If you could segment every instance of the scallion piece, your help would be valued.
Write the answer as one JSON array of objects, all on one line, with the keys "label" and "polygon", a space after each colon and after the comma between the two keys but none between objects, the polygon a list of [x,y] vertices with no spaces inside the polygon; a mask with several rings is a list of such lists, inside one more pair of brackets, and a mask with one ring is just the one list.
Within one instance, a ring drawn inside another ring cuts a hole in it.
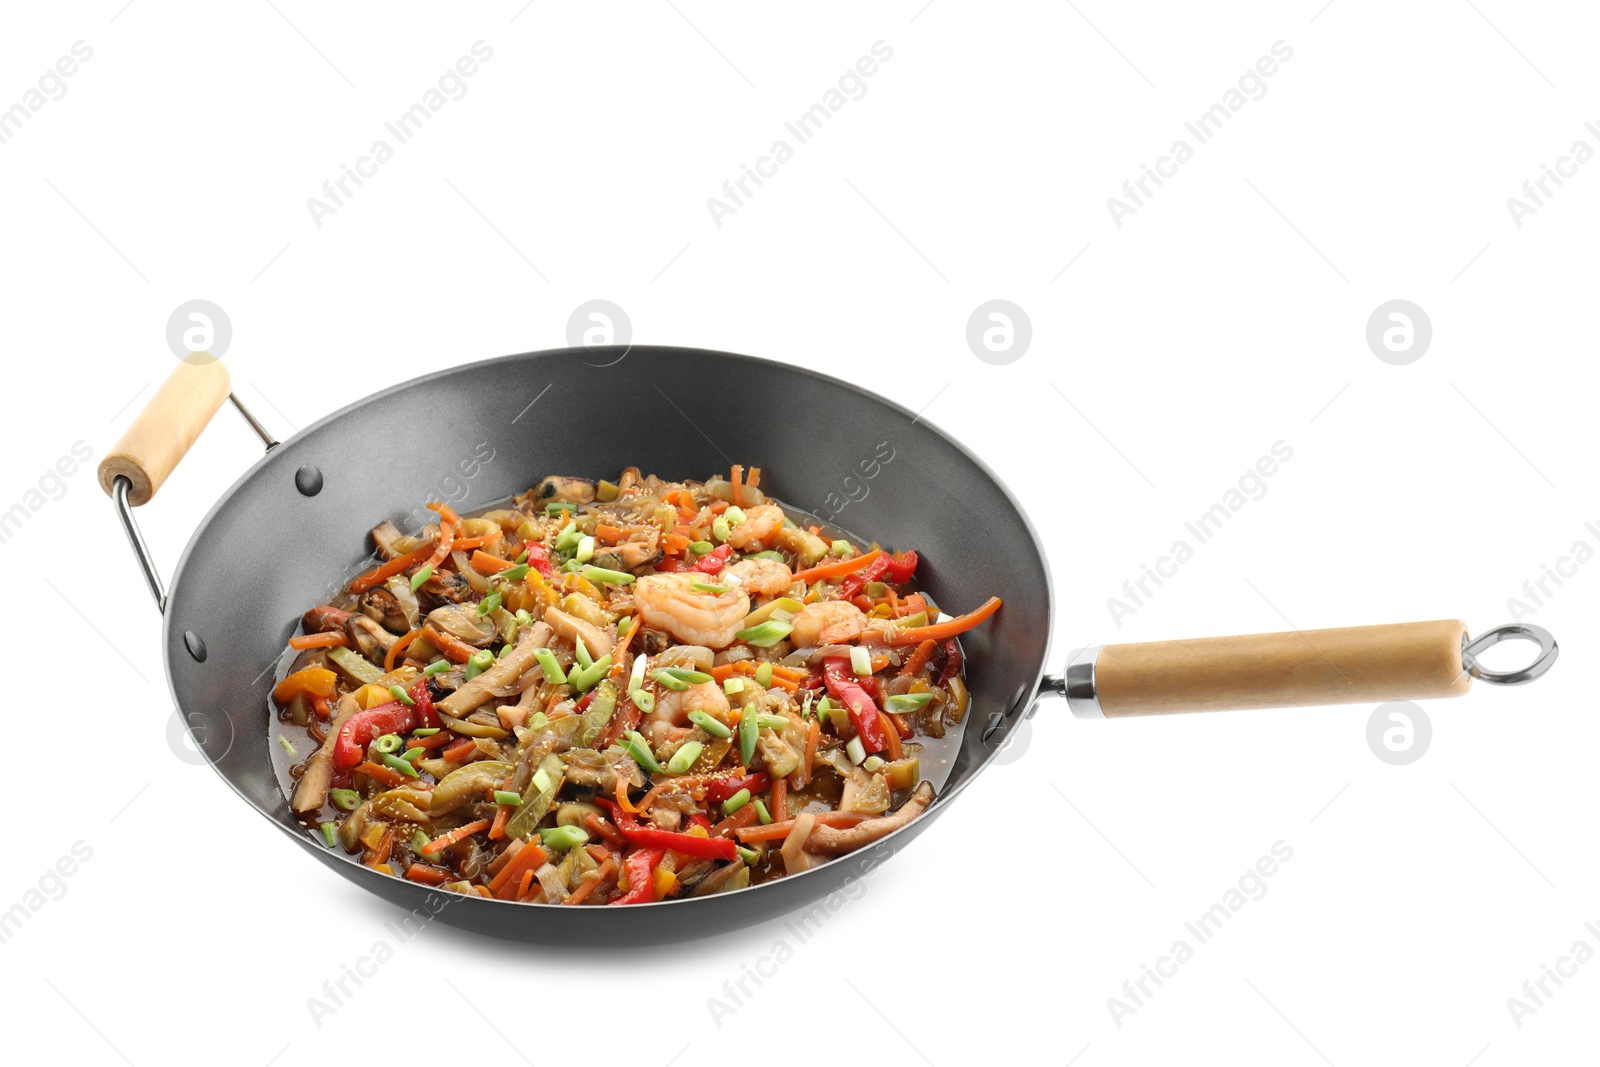
[{"label": "scallion piece", "polygon": [[726,542],[731,532],[731,526],[725,516],[719,516],[713,523],[712,532],[713,538],[718,542]]},{"label": "scallion piece", "polygon": [[639,689],[643,686],[648,659],[646,655],[641,654],[634,658],[630,678],[629,691]]},{"label": "scallion piece", "polygon": [[531,779],[537,790],[542,793],[550,789],[551,785],[551,781],[547,772],[541,767],[534,774]]},{"label": "scallion piece", "polygon": [[385,755],[399,752],[403,746],[403,739],[397,734],[389,733],[381,736],[371,743],[374,751]]},{"label": "scallion piece", "polygon": [[747,517],[746,513],[739,507],[735,505],[728,508],[724,511],[723,516],[728,522],[731,527],[736,527],[746,521]]},{"label": "scallion piece", "polygon": [[580,529],[573,523],[569,522],[559,533],[554,543],[554,548],[558,551],[570,551],[577,546],[583,535]]},{"label": "scallion piece", "polygon": [[422,674],[426,677],[431,677],[449,670],[453,664],[447,659],[442,658],[430,664],[422,670]]},{"label": "scallion piece", "polygon": [[519,565],[527,562],[529,553],[529,548],[525,547],[515,558],[513,562]]},{"label": "scallion piece", "polygon": [[279,743],[286,751],[290,757],[297,757],[298,753],[293,744],[287,737],[280,734],[278,738]]},{"label": "scallion piece", "polygon": [[481,600],[476,609],[476,615],[482,617],[489,614],[501,605],[503,596],[498,592],[492,592]]},{"label": "scallion piece", "polygon": [[757,719],[760,727],[776,730],[783,730],[789,726],[790,720],[784,716],[767,714],[757,714]]},{"label": "scallion piece", "polygon": [[330,822],[320,824],[320,830],[324,841],[328,848],[332,849],[336,846],[338,839],[338,829],[337,824]]},{"label": "scallion piece", "polygon": [[425,832],[418,828],[413,834],[410,845],[412,851],[419,854],[429,845],[431,840]]},{"label": "scallion piece", "polygon": [[748,629],[739,631],[736,635],[736,639],[757,647],[771,647],[788,636],[793,630],[792,624],[772,619],[768,620]]},{"label": "scallion piece", "polygon": [[773,820],[772,816],[766,804],[763,800],[757,798],[753,801],[753,805],[757,813],[759,820],[762,824],[770,824]]},{"label": "scallion piece", "polygon": [[746,846],[736,846],[737,852],[745,862],[747,866],[753,866],[761,859],[762,853],[759,849],[753,848]]},{"label": "scallion piece", "polygon": [[531,625],[533,621],[531,614],[525,609],[518,609],[514,614],[514,619],[519,627]]},{"label": "scallion piece", "polygon": [[534,651],[535,657],[542,669],[546,681],[556,684],[562,684],[567,682],[567,676],[558,663],[553,652],[545,647]]},{"label": "scallion piece", "polygon": [[743,679],[734,677],[730,677],[724,681],[723,686],[725,693],[730,695],[742,692],[745,688]]},{"label": "scallion piece", "polygon": [[530,569],[528,563],[519,563],[498,573],[495,577],[510,582],[519,582],[526,577]]},{"label": "scallion piece", "polygon": [[412,575],[409,581],[410,590],[414,593],[432,577],[434,570],[431,564],[422,567]]},{"label": "scallion piece", "polygon": [[583,569],[584,565],[573,559],[568,559],[562,564],[561,571],[564,573],[576,573]]},{"label": "scallion piece", "polygon": [[385,765],[410,777],[420,777],[417,769],[409,762],[393,754],[384,754],[381,759]]},{"label": "scallion piece", "polygon": [[515,791],[495,790],[493,794],[494,799],[497,804],[509,806],[520,806],[522,802],[522,796]]},{"label": "scallion piece", "polygon": [[329,793],[330,798],[334,806],[339,810],[348,812],[353,811],[361,802],[361,796],[356,790],[345,788],[332,788]]},{"label": "scallion piece", "polygon": [[590,565],[582,568],[583,577],[592,582],[599,584],[626,585],[631,584],[636,580],[635,576],[625,572]]},{"label": "scallion piece", "polygon": [[703,744],[698,741],[691,740],[684,743],[673,755],[665,767],[669,774],[679,775],[686,774],[699,758],[704,748]]},{"label": "scallion piece", "polygon": [[846,745],[846,752],[852,763],[858,765],[864,762],[866,755],[863,742],[860,736],[850,738]]},{"label": "scallion piece", "polygon": [[874,773],[880,770],[885,765],[885,761],[880,757],[876,755],[871,755],[866,758],[862,765],[863,769],[869,773]]},{"label": "scallion piece", "polygon": [[412,747],[401,753],[401,758],[414,765],[416,761],[426,754],[426,749],[419,747]]},{"label": "scallion piece", "polygon": [[618,743],[640,767],[648,773],[660,773],[662,768],[642,736],[630,730]]},{"label": "scallion piece", "polygon": [[758,714],[752,709],[744,712],[738,725],[738,741],[742,762],[748,765],[754,756],[759,729]]},{"label": "scallion piece", "polygon": [[641,712],[648,714],[654,710],[655,702],[654,695],[647,690],[641,689],[633,689],[629,695],[630,699]]},{"label": "scallion piece", "polygon": [[910,693],[889,696],[885,701],[885,710],[898,714],[905,714],[915,712],[926,706],[933,698],[933,693]]},{"label": "scallion piece", "polygon": [[684,691],[690,688],[690,683],[675,676],[666,669],[658,669],[651,672],[651,678],[664,688],[676,691]]},{"label": "scallion piece", "polygon": [[548,848],[557,851],[568,851],[589,841],[591,835],[579,826],[557,826],[539,830],[543,844]]},{"label": "scallion piece", "polygon": [[440,728],[436,727],[428,727],[424,728],[419,728],[410,732],[412,736],[418,738],[424,738],[434,736],[440,732]]},{"label": "scallion piece", "polygon": [[767,559],[781,563],[785,563],[785,558],[781,552],[774,550],[764,550],[754,554],[752,558]]},{"label": "scallion piece", "polygon": [[722,802],[721,809],[723,815],[728,816],[735,813],[746,805],[751,799],[751,794],[749,788],[742,788]]},{"label": "scallion piece", "polygon": [[705,732],[720,739],[727,739],[731,737],[733,732],[730,728],[703,710],[693,710],[688,713],[688,719]]},{"label": "scallion piece", "polygon": [[553,516],[563,511],[574,512],[578,509],[576,503],[560,501],[547,504],[546,509],[547,515]]},{"label": "scallion piece", "polygon": [[594,662],[590,667],[568,674],[568,681],[580,692],[585,692],[594,687],[605,675],[609,669],[612,661],[612,656],[607,654]]},{"label": "scallion piece", "polygon": [[510,643],[506,643],[502,647],[496,657],[498,659],[505,659],[513,650],[514,646]]},{"label": "scallion piece", "polygon": [[762,662],[757,666],[754,676],[756,682],[764,688],[770,687],[772,683],[773,669],[771,662]]},{"label": "scallion piece", "polygon": [[415,706],[416,702],[404,688],[398,684],[391,684],[389,687],[389,693],[397,700],[408,706]]},{"label": "scallion piece", "polygon": [[674,678],[690,684],[703,684],[713,680],[711,675],[693,669],[680,667],[664,667],[657,670],[656,674],[665,673]]},{"label": "scallion piece", "polygon": [[712,551],[716,547],[713,543],[705,541],[696,541],[690,543],[689,548],[697,555],[703,555]]},{"label": "scallion piece", "polygon": [[715,584],[697,581],[691,581],[691,590],[699,592],[720,595],[727,592],[727,588],[722,585]]},{"label": "scallion piece", "polygon": [[579,540],[574,558],[580,563],[587,563],[593,558],[596,546],[595,538],[590,535],[585,535]]},{"label": "scallion piece", "polygon": [[831,542],[829,549],[830,555],[847,556],[853,552],[853,548],[849,541],[841,539],[836,539]]},{"label": "scallion piece", "polygon": [[859,646],[852,646],[850,652],[852,670],[855,675],[864,677],[872,674],[871,654],[866,648]]},{"label": "scallion piece", "polygon": [[574,653],[576,661],[580,669],[586,669],[592,666],[594,660],[583,639],[575,642]]},{"label": "scallion piece", "polygon": [[542,711],[534,713],[529,719],[527,723],[527,728],[532,731],[537,732],[545,729],[548,724],[548,716]]}]

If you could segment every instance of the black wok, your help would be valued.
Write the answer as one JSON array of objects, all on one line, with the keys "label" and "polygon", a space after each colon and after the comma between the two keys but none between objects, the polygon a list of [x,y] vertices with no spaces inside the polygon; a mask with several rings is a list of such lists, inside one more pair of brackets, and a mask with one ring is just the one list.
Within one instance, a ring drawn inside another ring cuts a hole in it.
[{"label": "black wok", "polygon": [[[847,383],[788,365],[707,350],[637,346],[527,353],[454,367],[374,394],[275,444],[252,418],[270,448],[220,499],[192,536],[165,596],[129,509],[148,500],[228,394],[227,372],[207,355],[190,356],[100,466],[101,483],[114,498],[164,616],[164,650],[171,690],[196,746],[241,798],[320,862],[393,903],[478,932],[522,940],[585,944],[674,940],[775,917],[841,890],[923,832],[992,760],[1044,692],[1066,694],[1075,711],[1091,716],[1455,695],[1475,677],[1514,683],[1540,674],[1556,655],[1550,635],[1531,627],[1490,631],[1467,647],[1461,623],[1435,623],[1123,646],[1077,654],[1067,677],[1043,676],[1054,606],[1044,551],[1022,508],[982,462],[913,412]],[[951,776],[927,814],[869,848],[805,872],[739,891],[623,907],[537,906],[442,893],[368,869],[339,849],[328,850],[298,823],[278,785],[268,750],[272,671],[305,608],[324,601],[367,555],[367,532],[384,517],[415,530],[419,504],[460,487],[451,503],[460,512],[487,507],[551,473],[602,476],[636,464],[667,478],[702,478],[735,462],[762,467],[764,492],[893,548],[920,552],[919,580],[939,603],[962,611],[998,594],[1005,607],[965,640],[972,705]],[[1499,676],[1477,667],[1472,654],[1506,635],[1541,641],[1541,657],[1525,671]],[[736,380],[743,403],[721,409],[714,425],[695,417],[689,383]],[[593,397],[604,397],[612,412],[641,413],[637,424],[589,417]],[[986,516],[983,530],[939,516]]]}]

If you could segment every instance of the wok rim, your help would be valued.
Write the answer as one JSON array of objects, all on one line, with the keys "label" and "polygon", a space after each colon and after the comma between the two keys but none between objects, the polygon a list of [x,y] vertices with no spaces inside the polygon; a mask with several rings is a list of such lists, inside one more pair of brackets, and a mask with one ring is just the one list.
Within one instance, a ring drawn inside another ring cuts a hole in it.
[{"label": "wok rim", "polygon": [[[621,350],[622,358],[635,351],[722,359],[773,366],[849,391],[924,426],[973,465],[1004,496],[1019,517],[1044,573],[1044,613],[1047,629],[1040,659],[1004,715],[1020,722],[1032,716],[1038,705],[1055,627],[1056,605],[1053,574],[1034,522],[1013,491],[982,458],[938,424],[884,396],[855,383],[798,364],[740,353],[675,345],[631,344],[624,346],[563,347],[508,354],[461,363],[393,384],[345,405],[294,432],[251,463],[219,497],[196,524],[169,580],[168,602],[171,606],[202,532],[225,511],[255,475],[277,460],[280,447],[311,436],[337,419],[393,395],[473,368],[534,358],[556,358]],[[921,815],[861,849],[835,857],[803,871],[736,890],[628,905],[627,912],[637,916],[647,909],[678,905],[680,914],[696,903],[705,907],[774,885],[797,884],[807,875],[833,868],[837,863],[887,847],[882,859],[889,858],[941,813],[993,762],[1001,749],[997,745],[970,772],[938,793]],[[228,787],[263,818],[322,862],[342,862],[378,878],[407,885],[426,896],[441,890],[380,873],[339,849],[330,852],[277,819],[207,756],[206,762]],[[162,612],[163,665],[174,706],[184,709],[171,668],[178,611]],[[525,908],[571,912],[567,905],[504,900],[454,893],[469,902]],[[197,750],[204,754],[192,720],[186,715],[179,715]],[[378,897],[384,895],[362,875],[350,880]],[[968,718],[963,728],[972,728],[975,720]]]}]

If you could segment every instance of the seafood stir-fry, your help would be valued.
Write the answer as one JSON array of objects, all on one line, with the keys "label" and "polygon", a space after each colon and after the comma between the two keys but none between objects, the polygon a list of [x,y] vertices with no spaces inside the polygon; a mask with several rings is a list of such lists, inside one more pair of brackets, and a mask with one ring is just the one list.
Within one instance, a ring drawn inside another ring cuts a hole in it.
[{"label": "seafood stir-fry", "polygon": [[464,519],[443,502],[428,504],[438,521],[409,536],[387,521],[372,531],[378,564],[354,578],[332,602],[308,609],[273,697],[275,736],[293,809],[318,840],[386,874],[449,890],[510,901],[574,905],[630,904],[729,891],[799,871],[874,842],[918,817],[935,797],[921,760],[969,711],[959,636],[999,608],[996,598],[959,617],[946,617],[914,583],[918,555],[860,545],[797,519],[761,492],[759,468],[702,482],[666,482],[629,467],[616,482],[549,476],[502,508]]}]

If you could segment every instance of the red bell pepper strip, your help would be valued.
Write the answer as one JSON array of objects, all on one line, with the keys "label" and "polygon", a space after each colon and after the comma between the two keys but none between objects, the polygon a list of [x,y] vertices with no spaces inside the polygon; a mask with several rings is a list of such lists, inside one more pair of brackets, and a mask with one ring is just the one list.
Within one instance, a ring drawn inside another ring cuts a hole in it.
[{"label": "red bell pepper strip", "polygon": [[606,807],[619,831],[631,843],[645,849],[670,849],[696,858],[733,860],[738,853],[732,840],[701,837],[693,834],[665,831],[643,826],[634,815],[607,798],[596,798],[596,802]]},{"label": "red bell pepper strip", "polygon": [[665,848],[635,848],[625,857],[623,866],[628,878],[629,890],[624,894],[615,897],[608,902],[613,905],[655,902],[655,890],[653,872],[665,854]]},{"label": "red bell pepper strip", "polygon": [[902,584],[910,581],[917,567],[919,558],[917,551],[911,550],[896,556],[883,556],[887,564],[884,572],[890,581],[897,584]]},{"label": "red bell pepper strip", "polygon": [[440,727],[440,720],[438,714],[429,692],[427,678],[419,678],[410,691],[410,695],[415,702],[415,707],[419,723],[423,727]]},{"label": "red bell pepper strip", "polygon": [[694,565],[693,569],[706,574],[717,574],[722,570],[732,550],[732,546],[725,544],[717,547],[702,557]]},{"label": "red bell pepper strip", "polygon": [[753,796],[767,791],[771,785],[771,778],[764,771],[750,774],[738,776],[731,775],[710,780],[706,783],[705,798],[708,804],[719,805],[731,797],[742,789],[748,789]]},{"label": "red bell pepper strip", "polygon": [[556,573],[549,556],[549,549],[541,543],[530,543],[525,546],[527,553],[527,562],[532,568],[548,578],[554,578]]},{"label": "red bell pepper strip", "polygon": [[334,762],[337,767],[352,767],[363,761],[366,744],[383,734],[404,732],[416,726],[416,714],[413,708],[395,701],[351,715],[342,727],[336,740]]},{"label": "red bell pepper strip", "polygon": [[851,600],[861,593],[869,582],[878,581],[889,570],[890,558],[886,555],[881,554],[864,569],[846,576],[839,585],[838,599]]},{"label": "red bell pepper strip", "polygon": [[944,662],[938,678],[937,685],[942,688],[961,671],[963,656],[956,638],[950,637],[943,642]]},{"label": "red bell pepper strip", "polygon": [[830,658],[824,661],[825,679],[830,695],[844,704],[866,751],[870,754],[882,751],[888,747],[877,704],[855,679],[848,659]]}]

